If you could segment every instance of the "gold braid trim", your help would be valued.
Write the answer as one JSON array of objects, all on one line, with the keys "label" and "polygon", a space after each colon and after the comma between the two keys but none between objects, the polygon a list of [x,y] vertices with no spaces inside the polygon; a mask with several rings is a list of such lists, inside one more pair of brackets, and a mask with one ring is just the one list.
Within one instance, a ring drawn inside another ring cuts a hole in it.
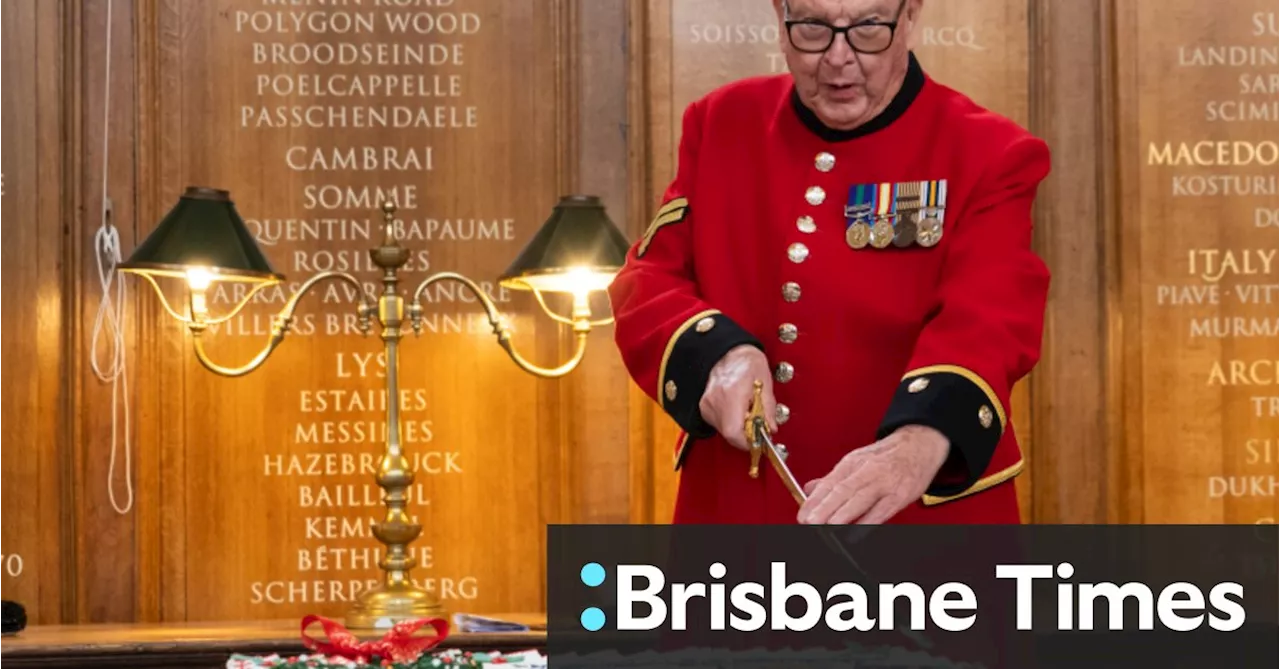
[{"label": "gold braid trim", "polygon": [[1020,457],[1017,462],[1004,469],[980,479],[967,489],[959,493],[948,496],[934,496],[926,494],[922,498],[922,503],[927,506],[933,506],[965,497],[981,492],[1018,476],[1024,470],[1024,460]]},{"label": "gold braid trim", "polygon": [[684,220],[688,213],[688,199],[683,197],[678,197],[664,204],[658,211],[645,232],[636,253],[636,258],[642,258],[646,253],[655,235],[661,228]]}]

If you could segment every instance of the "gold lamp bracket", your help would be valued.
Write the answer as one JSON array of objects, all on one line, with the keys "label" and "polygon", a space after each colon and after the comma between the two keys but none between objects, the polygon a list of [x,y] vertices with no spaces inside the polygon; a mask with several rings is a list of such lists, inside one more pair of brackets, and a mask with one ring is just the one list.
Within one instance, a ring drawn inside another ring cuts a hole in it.
[{"label": "gold lamp bracket", "polygon": [[[383,202],[383,241],[369,251],[374,265],[382,270],[381,289],[373,296],[355,276],[341,272],[319,272],[294,289],[274,319],[271,333],[263,348],[239,368],[216,364],[205,352],[205,331],[238,315],[263,290],[283,281],[258,248],[226,191],[193,186],[119,269],[141,275],[156,291],[165,310],[191,331],[196,358],[208,369],[222,376],[244,376],[262,365],[288,334],[301,298],[319,283],[334,280],[352,285],[360,296],[357,311],[361,330],[365,335],[377,324],[387,361],[385,379],[387,397],[399,397],[399,352],[406,312],[415,333],[422,334],[422,292],[438,281],[456,281],[473,292],[485,311],[498,342],[520,369],[541,378],[561,378],[576,368],[583,359],[590,329],[614,322],[612,318],[591,320],[589,294],[603,285],[597,273],[595,282],[565,284],[573,296],[572,312],[567,318],[552,311],[542,293],[560,290],[514,278],[531,289],[543,311],[556,322],[572,326],[576,345],[569,361],[551,369],[532,364],[519,354],[493,300],[473,280],[454,272],[439,272],[420,282],[409,303],[400,291],[403,269],[410,255],[396,237],[394,202]],[[398,402],[387,402],[387,434],[384,452],[375,480],[384,491],[385,517],[373,526],[375,538],[387,548],[379,567],[384,571],[383,583],[364,593],[348,612],[347,623],[353,629],[377,628],[387,622],[443,615],[440,597],[415,585],[409,575],[416,564],[406,549],[423,528],[407,516],[405,489],[414,482],[401,444]],[[627,242],[608,219],[596,197],[566,197],[509,272],[513,278],[543,272],[560,280],[559,272],[547,271],[581,262],[591,268],[619,267],[625,260]],[[210,317],[207,301],[210,284],[225,281],[249,281],[255,283],[228,313]],[[162,276],[185,280],[187,306],[170,302],[155,278]]]},{"label": "gold lamp bracket", "polygon": [[545,368],[529,362],[516,349],[511,339],[511,331],[502,318],[493,300],[472,280],[460,274],[452,272],[440,272],[423,280],[414,292],[411,302],[407,309],[411,324],[415,334],[420,334],[423,310],[421,303],[421,294],[434,283],[442,281],[454,281],[460,283],[474,294],[483,307],[498,342],[517,366],[526,372],[541,378],[558,378],[566,375],[575,369],[584,357],[590,327],[589,322],[584,319],[574,323],[575,349],[569,360],[556,368]]},{"label": "gold lamp bracket", "polygon": [[533,293],[540,307],[547,316],[557,322],[577,328],[582,327],[590,328],[605,327],[615,322],[613,317],[595,320],[589,320],[590,310],[586,302],[588,296],[581,294],[574,294],[573,317],[564,317],[553,311],[547,303],[544,297],[544,291],[527,282],[521,281],[524,286]]}]

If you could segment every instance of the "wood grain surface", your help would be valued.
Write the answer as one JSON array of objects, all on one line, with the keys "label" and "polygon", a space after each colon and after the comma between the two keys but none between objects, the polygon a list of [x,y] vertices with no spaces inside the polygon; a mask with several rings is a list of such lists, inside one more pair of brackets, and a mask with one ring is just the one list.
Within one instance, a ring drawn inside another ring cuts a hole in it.
[{"label": "wood grain surface", "polygon": [[1277,510],[1277,93],[1277,31],[1275,3],[1241,0],[1219,6],[1187,0],[1143,1],[1117,4],[1118,168],[1121,219],[1119,272],[1122,296],[1118,317],[1123,319],[1124,434],[1131,486],[1129,518],[1145,523],[1275,523]]},{"label": "wood grain surface", "polygon": [[[166,4],[157,14],[156,31],[183,39],[160,45],[155,99],[174,148],[144,158],[159,161],[169,199],[186,183],[228,188],[260,243],[293,286],[315,272],[336,269],[375,281],[366,250],[376,243],[380,198],[395,198],[411,255],[405,291],[434,271],[459,271],[482,282],[514,324],[516,345],[537,361],[549,364],[561,351],[526,297],[493,286],[493,282],[547,216],[561,193],[567,134],[577,131],[561,77],[576,37],[563,29],[564,3],[472,2],[434,9],[265,10],[258,2]],[[208,374],[190,357],[156,364],[156,373],[180,381],[173,392],[147,398],[150,411],[178,424],[175,467],[160,474],[162,523],[180,529],[181,545],[163,538],[160,563],[180,570],[182,598],[161,602],[162,619],[294,618],[309,612],[337,614],[377,576],[378,552],[367,527],[380,516],[381,495],[371,478],[382,443],[384,363],[378,339],[353,332],[354,299],[343,287],[304,297],[297,333],[252,376],[227,379]],[[427,292],[424,333],[406,340],[400,367],[403,437],[416,478],[409,511],[424,527],[415,577],[453,609],[537,610],[542,604],[541,583],[522,575],[541,570],[542,523],[560,514],[539,502],[539,481],[563,490],[561,439],[541,437],[544,419],[556,424],[567,387],[531,378],[513,365],[495,343],[474,297],[454,283]],[[283,292],[249,308],[212,337],[210,352],[228,365],[250,358],[262,344],[269,315],[283,302]],[[596,341],[591,363],[608,360],[609,350]],[[182,330],[170,322],[166,336],[181,340]],[[347,57],[378,64],[341,65]],[[214,308],[232,304],[214,295]]]},{"label": "wood grain surface", "polygon": [[[627,139],[616,132],[627,119],[626,53],[603,58],[627,31],[625,3],[480,1],[364,10],[268,8],[256,1],[111,3],[92,1],[6,5],[7,64],[40,105],[6,99],[5,128],[31,129],[5,162],[21,193],[4,204],[19,225],[6,248],[5,276],[26,301],[12,300],[5,353],[41,365],[11,370],[41,386],[6,396],[7,501],[5,544],[17,554],[4,585],[29,606],[33,622],[292,618],[312,611],[336,616],[380,571],[368,524],[382,507],[371,469],[380,453],[384,403],[379,341],[352,332],[353,295],[327,285],[303,298],[295,331],[258,371],[240,378],[217,377],[194,361],[188,336],[142,283],[129,283],[126,348],[130,365],[131,451],[111,447],[111,386],[94,378],[88,354],[100,297],[92,242],[106,184],[126,255],[192,184],[226,189],[290,290],[315,272],[334,268],[376,281],[366,250],[376,242],[381,190],[395,196],[413,258],[404,278],[408,292],[431,271],[456,270],[480,282],[514,326],[516,345],[529,359],[550,367],[570,354],[568,337],[528,297],[493,285],[562,196],[585,189],[602,196],[620,228],[631,231]],[[521,372],[497,346],[477,302],[457,284],[443,284],[426,294],[424,333],[406,341],[400,366],[405,439],[417,476],[411,511],[424,526],[417,577],[455,610],[544,608],[542,545],[547,522],[626,522],[632,517],[626,417],[631,391],[607,327],[592,335],[587,359],[573,378],[545,382]],[[232,367],[252,357],[286,294],[270,293],[212,335],[208,350],[218,362]],[[214,291],[212,309],[229,309],[235,294]],[[17,314],[42,313],[20,329]],[[608,302],[598,296],[592,306],[603,316]]]},{"label": "wood grain surface", "polygon": [[5,387],[0,402],[0,437],[3,448],[2,514],[0,519],[3,547],[0,575],[4,597],[29,602],[51,621],[70,614],[74,601],[76,534],[68,412],[73,406],[66,377],[71,354],[65,333],[76,305],[64,289],[68,282],[62,220],[70,215],[65,187],[75,174],[63,135],[69,109],[65,88],[65,6],[30,0],[0,4],[2,14],[3,118],[9,141],[0,170],[0,202],[5,228],[0,252],[5,298],[1,311]]},{"label": "wood grain surface", "polygon": [[[380,344],[351,331],[352,295],[337,287],[304,298],[297,329],[260,369],[244,378],[221,378],[198,365],[186,334],[144,284],[126,278],[124,343],[129,374],[113,416],[113,385],[95,375],[111,361],[107,341],[93,338],[102,295],[94,244],[106,193],[125,254],[150,232],[189,184],[225,188],[290,288],[320,269],[348,269],[370,281],[379,188],[394,194],[413,255],[406,290],[434,270],[456,270],[490,287],[565,193],[600,194],[615,222],[633,239],[644,229],[674,171],[680,116],[688,102],[735,78],[782,71],[771,2],[754,0],[458,0],[391,7],[316,7],[249,0],[5,0],[3,131],[3,355],[3,592],[26,605],[34,624],[294,620],[307,612],[337,616],[378,571],[367,523],[379,517],[379,492],[368,469],[381,449]],[[1276,13],[1262,1],[952,0],[925,3],[923,26],[909,38],[929,75],[1033,130],[1054,149],[1054,169],[1036,206],[1036,245],[1054,272],[1042,363],[1015,392],[1013,418],[1031,465],[1017,482],[1025,520],[1040,523],[1276,522]],[[667,523],[674,504],[673,425],[626,375],[608,327],[593,332],[584,365],[562,381],[538,380],[518,370],[497,346],[474,300],[452,284],[431,292],[424,334],[405,341],[400,373],[408,455],[418,468],[412,511],[424,526],[417,577],[442,594],[451,611],[540,611],[546,607],[544,530],[548,523]],[[569,354],[570,339],[527,296],[492,289],[524,355],[548,366]],[[212,336],[209,351],[223,364],[237,365],[254,355],[283,296],[270,293]],[[212,307],[225,310],[233,294],[215,293]],[[129,400],[128,440],[120,405]]]}]

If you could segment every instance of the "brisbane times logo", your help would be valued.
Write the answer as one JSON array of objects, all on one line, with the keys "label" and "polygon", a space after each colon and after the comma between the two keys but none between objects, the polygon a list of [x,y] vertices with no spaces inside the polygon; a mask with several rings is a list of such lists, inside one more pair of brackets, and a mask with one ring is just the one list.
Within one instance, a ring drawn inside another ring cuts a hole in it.
[{"label": "brisbane times logo", "polygon": [[904,652],[983,666],[1111,666],[1117,658],[1142,657],[1141,666],[1280,666],[1276,546],[1280,533],[1247,526],[884,526],[873,529],[790,526],[693,526],[557,525],[548,529],[547,649],[554,666],[570,669],[589,666],[688,665],[654,658],[684,658],[699,666],[729,666],[720,660],[779,660],[787,666],[812,666],[810,658],[835,666],[943,666],[897,661]]},{"label": "brisbane times logo", "polygon": [[[708,581],[669,583],[661,567],[645,564],[615,564],[610,571],[595,561],[581,565],[579,579],[588,589],[604,589],[592,600],[613,602],[612,615],[600,606],[585,606],[579,614],[580,627],[590,633],[606,629],[621,632],[667,630],[690,630],[752,632],[761,630],[855,632],[932,629],[961,633],[972,628],[979,617],[978,595],[970,585],[953,580],[926,587],[911,581],[866,584],[844,581],[818,586],[788,577],[786,561],[773,561],[768,566],[768,584],[747,580],[725,583],[728,570],[720,561],[708,565]],[[990,574],[1012,594],[1016,630],[1032,629],[1138,631],[1161,629],[1182,633],[1208,628],[1222,633],[1237,630],[1245,623],[1244,585],[1227,580],[1206,589],[1185,581],[1153,586],[1138,582],[1081,582],[1072,563],[1055,564],[999,564]],[[1049,603],[1047,620],[1032,622],[1038,603]]]}]

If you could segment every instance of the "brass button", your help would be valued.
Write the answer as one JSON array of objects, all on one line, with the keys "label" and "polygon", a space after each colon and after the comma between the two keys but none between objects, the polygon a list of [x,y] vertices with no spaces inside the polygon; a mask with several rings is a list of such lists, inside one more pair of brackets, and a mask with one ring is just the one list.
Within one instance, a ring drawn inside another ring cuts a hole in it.
[{"label": "brass button", "polygon": [[792,364],[785,362],[780,362],[775,370],[775,380],[781,383],[789,383],[794,377],[795,370]]},{"label": "brass button", "polygon": [[980,423],[984,429],[991,427],[993,420],[993,413],[991,408],[984,404],[980,409],[978,415]]},{"label": "brass button", "polygon": [[831,153],[825,152],[820,152],[815,158],[815,167],[822,172],[829,172],[835,167],[835,158]]},{"label": "brass button", "polygon": [[929,381],[927,377],[919,377],[911,382],[908,387],[908,391],[911,393],[918,393],[926,389],[929,385]]},{"label": "brass button", "polygon": [[791,261],[798,264],[803,262],[809,257],[809,249],[804,243],[792,243],[788,249],[788,256]]},{"label": "brass button", "polygon": [[801,289],[798,283],[794,282],[787,282],[782,287],[782,294],[785,301],[793,303],[798,301],[801,296]]},{"label": "brass button", "polygon": [[815,186],[811,186],[806,190],[805,198],[808,203],[815,206],[822,204],[826,198],[826,193],[821,187]]},{"label": "brass button", "polygon": [[705,333],[711,330],[715,325],[715,320],[709,316],[698,321],[695,328],[698,333]]},{"label": "brass button", "polygon": [[784,461],[788,458],[789,452],[786,446],[782,444],[774,444],[777,451],[779,458]]},{"label": "brass button", "polygon": [[798,334],[798,328],[793,324],[785,323],[778,327],[778,335],[780,340],[785,343],[793,343],[797,340]]},{"label": "brass button", "polygon": [[797,220],[797,228],[802,232],[808,234],[816,231],[816,224],[811,216],[800,216]]},{"label": "brass button", "polygon": [[775,419],[778,425],[783,425],[788,421],[791,415],[791,411],[787,405],[780,403],[778,403],[775,408]]},{"label": "brass button", "polygon": [[665,395],[668,401],[675,401],[677,394],[677,387],[674,381],[668,380],[665,385]]}]

